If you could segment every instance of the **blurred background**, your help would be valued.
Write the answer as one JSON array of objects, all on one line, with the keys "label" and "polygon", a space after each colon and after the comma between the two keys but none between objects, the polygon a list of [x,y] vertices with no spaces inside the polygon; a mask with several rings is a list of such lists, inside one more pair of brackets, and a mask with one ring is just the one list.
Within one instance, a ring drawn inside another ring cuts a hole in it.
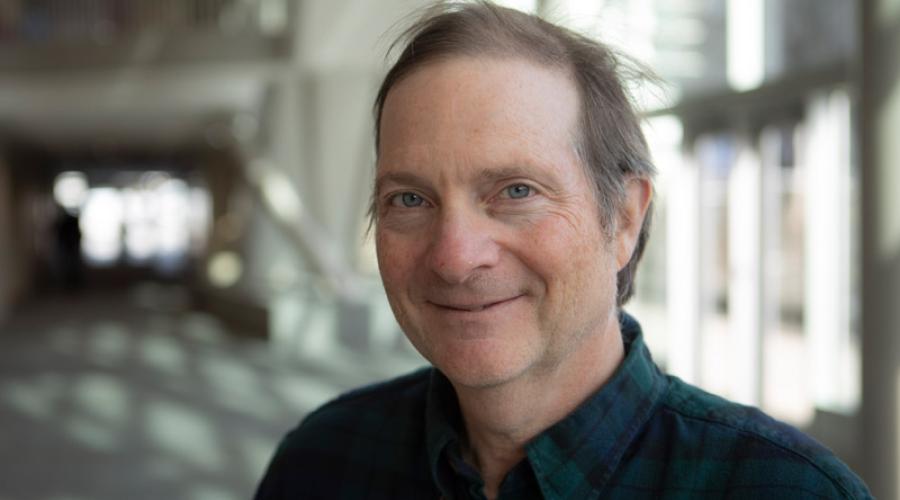
[{"label": "blurred background", "polygon": [[[237,499],[250,497],[279,438],[309,410],[348,388],[407,371],[423,363],[399,332],[381,289],[366,217],[373,163],[371,103],[386,66],[383,54],[405,18],[426,2],[412,0],[0,0],[0,500],[119,499]],[[629,311],[640,319],[655,359],[671,373],[729,398],[752,404],[813,434],[861,474],[879,498],[900,498],[900,156],[900,0],[519,0],[499,3],[547,17],[607,42],[652,67],[667,84],[632,88],[647,117],[646,130],[659,171],[654,229]]]}]

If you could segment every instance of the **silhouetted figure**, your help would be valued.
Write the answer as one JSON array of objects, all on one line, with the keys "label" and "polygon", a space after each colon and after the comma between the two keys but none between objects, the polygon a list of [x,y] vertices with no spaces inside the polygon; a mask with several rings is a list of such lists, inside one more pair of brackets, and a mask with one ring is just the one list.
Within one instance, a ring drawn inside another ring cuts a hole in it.
[{"label": "silhouetted figure", "polygon": [[83,282],[83,276],[81,252],[81,232],[79,222],[79,217],[60,207],[58,217],[55,224],[55,228],[57,248],[57,255],[60,281],[64,289],[72,291],[82,288]]}]

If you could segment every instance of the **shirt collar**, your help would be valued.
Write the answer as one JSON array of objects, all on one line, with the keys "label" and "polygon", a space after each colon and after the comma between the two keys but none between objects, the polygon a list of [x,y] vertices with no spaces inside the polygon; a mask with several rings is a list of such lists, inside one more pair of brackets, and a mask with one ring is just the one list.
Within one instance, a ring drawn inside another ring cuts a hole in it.
[{"label": "shirt collar", "polygon": [[426,446],[432,478],[442,494],[442,498],[454,498],[455,483],[450,475],[454,469],[445,453],[446,449],[458,453],[461,439],[464,435],[464,426],[454,390],[448,379],[438,369],[432,369],[426,400],[425,428]]},{"label": "shirt collar", "polygon": [[[655,365],[642,339],[641,326],[630,316],[622,311],[619,317],[626,353],[625,358],[612,377],[603,387],[566,417],[536,437],[526,448],[527,456],[545,498],[588,498],[596,495],[608,481],[628,446],[651,416],[666,387],[666,380]],[[426,404],[426,443],[433,479],[445,495],[452,498],[450,478],[446,477],[450,468],[446,467],[444,452],[452,444],[456,449],[465,432],[456,397],[451,384],[438,370],[433,369]]]}]

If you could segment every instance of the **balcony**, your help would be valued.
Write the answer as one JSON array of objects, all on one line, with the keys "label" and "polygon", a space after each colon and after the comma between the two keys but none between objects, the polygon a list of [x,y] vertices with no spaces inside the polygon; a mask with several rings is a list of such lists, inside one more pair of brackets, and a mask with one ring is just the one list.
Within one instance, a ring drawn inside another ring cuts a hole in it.
[{"label": "balcony", "polygon": [[216,62],[255,61],[278,58],[287,53],[291,31],[289,10],[296,6],[288,0],[10,0],[0,4],[0,71],[80,70],[94,68],[107,68],[130,64],[161,64],[206,61]]}]

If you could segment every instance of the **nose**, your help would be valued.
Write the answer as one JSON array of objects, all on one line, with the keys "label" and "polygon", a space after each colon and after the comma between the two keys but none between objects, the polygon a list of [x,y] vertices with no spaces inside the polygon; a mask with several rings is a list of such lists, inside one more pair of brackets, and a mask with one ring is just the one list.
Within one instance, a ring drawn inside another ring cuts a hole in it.
[{"label": "nose", "polygon": [[445,206],[436,225],[429,251],[429,264],[434,273],[448,284],[462,284],[479,272],[495,266],[499,261],[500,249],[495,240],[495,233],[492,222],[488,217],[470,210],[454,209]]}]

